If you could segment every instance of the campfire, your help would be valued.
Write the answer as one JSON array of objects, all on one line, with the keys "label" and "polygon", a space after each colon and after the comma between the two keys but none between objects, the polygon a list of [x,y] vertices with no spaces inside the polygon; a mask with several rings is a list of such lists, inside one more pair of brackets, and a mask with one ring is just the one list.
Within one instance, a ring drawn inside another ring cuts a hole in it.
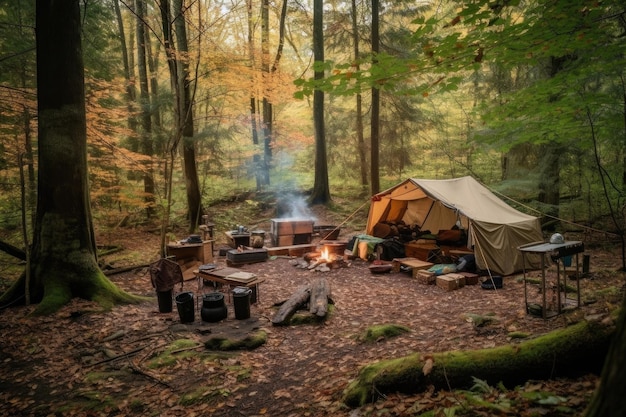
[{"label": "campfire", "polygon": [[[344,256],[332,253],[328,247],[323,247],[320,254],[317,258],[311,260],[308,269],[311,270],[315,270],[315,269],[322,271],[326,269],[330,270],[331,269],[342,267],[344,263]],[[322,266],[324,266],[327,268],[316,269]]]},{"label": "campfire", "polygon": [[292,264],[297,267],[305,269],[323,272],[327,272],[333,269],[344,267],[348,265],[344,258],[344,254],[346,243],[344,242],[334,242],[330,243],[324,243],[320,251],[318,252],[311,252],[304,255],[302,259],[292,261]]}]

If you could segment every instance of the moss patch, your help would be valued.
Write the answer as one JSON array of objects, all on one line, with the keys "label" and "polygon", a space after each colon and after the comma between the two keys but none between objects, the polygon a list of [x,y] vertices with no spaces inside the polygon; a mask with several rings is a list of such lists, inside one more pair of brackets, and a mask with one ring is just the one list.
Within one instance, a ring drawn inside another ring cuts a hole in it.
[{"label": "moss patch", "polygon": [[406,326],[394,324],[382,324],[380,325],[375,325],[368,328],[359,335],[357,336],[357,340],[361,342],[370,343],[376,342],[398,336],[402,334],[410,332],[410,329]]},{"label": "moss patch", "polygon": [[197,341],[186,339],[179,339],[170,344],[165,351],[151,359],[147,364],[148,368],[154,369],[164,367],[172,366],[179,360],[198,355],[198,353],[192,349],[195,346],[200,347]]},{"label": "moss patch", "polygon": [[267,332],[263,330],[260,330],[255,333],[240,339],[229,338],[225,337],[214,337],[207,340],[204,344],[207,349],[212,350],[228,351],[235,350],[252,350],[266,343],[267,339]]}]

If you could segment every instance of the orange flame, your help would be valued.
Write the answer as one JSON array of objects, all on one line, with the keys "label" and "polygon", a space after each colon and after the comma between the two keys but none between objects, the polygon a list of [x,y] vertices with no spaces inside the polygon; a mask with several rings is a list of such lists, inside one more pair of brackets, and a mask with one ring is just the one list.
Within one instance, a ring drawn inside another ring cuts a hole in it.
[{"label": "orange flame", "polygon": [[329,251],[328,248],[323,248],[321,252],[321,259],[326,261],[330,261]]}]

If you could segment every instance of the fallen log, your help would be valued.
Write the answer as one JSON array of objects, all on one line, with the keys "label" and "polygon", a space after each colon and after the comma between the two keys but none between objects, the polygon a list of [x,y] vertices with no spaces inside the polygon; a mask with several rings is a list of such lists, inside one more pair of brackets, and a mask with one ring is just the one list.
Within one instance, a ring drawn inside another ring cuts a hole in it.
[{"label": "fallen log", "polygon": [[309,301],[311,289],[310,285],[305,285],[298,288],[281,306],[271,321],[273,325],[288,325],[291,318],[295,313],[300,308]]},{"label": "fallen log", "polygon": [[26,255],[25,251],[10,244],[11,243],[5,242],[0,240],[0,250],[20,260],[26,260]]},{"label": "fallen log", "polygon": [[323,278],[320,278],[312,283],[310,294],[309,309],[310,313],[318,317],[322,318],[326,316],[328,308],[328,300],[330,289],[327,280]]},{"label": "fallen log", "polygon": [[483,349],[468,351],[454,351],[425,355],[417,353],[404,357],[382,361],[363,367],[355,380],[351,382],[344,392],[343,400],[346,405],[356,407],[375,401],[381,396],[393,392],[412,393],[423,392],[433,387],[437,389],[463,389],[471,387],[475,377],[494,385],[501,382],[506,386],[513,386],[535,379],[542,380],[560,376],[573,377],[592,372],[600,373],[615,327],[614,322],[607,320],[583,321],[576,324],[518,344],[512,344],[489,349]]}]

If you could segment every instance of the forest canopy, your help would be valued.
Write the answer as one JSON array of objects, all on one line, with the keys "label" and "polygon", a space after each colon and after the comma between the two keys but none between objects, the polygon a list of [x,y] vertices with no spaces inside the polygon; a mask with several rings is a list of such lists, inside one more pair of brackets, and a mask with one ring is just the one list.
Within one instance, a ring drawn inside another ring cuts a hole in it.
[{"label": "forest canopy", "polygon": [[[88,148],[91,198],[96,225],[111,226],[127,221],[140,222],[170,210],[174,218],[197,224],[195,208],[202,208],[236,190],[308,189],[313,185],[315,146],[311,92],[325,91],[325,140],[331,195],[354,189],[365,198],[372,175],[370,89],[380,90],[379,137],[379,178],[383,189],[404,177],[447,178],[469,174],[515,200],[508,201],[531,214],[570,219],[592,227],[601,223],[611,209],[621,210],[625,185],[624,148],[624,8],[620,2],[485,1],[444,2],[380,1],[378,9],[380,48],[373,54],[371,43],[372,2],[324,2],[324,62],[313,61],[313,2],[166,2],[105,0],[80,4],[86,84]],[[3,1],[0,5],[2,45],[0,88],[2,107],[0,118],[1,230],[20,230],[20,167],[25,167],[26,210],[34,211],[37,163],[34,4]],[[616,217],[608,228],[620,231],[624,220]],[[324,78],[315,80],[314,70],[323,70]]]}]

